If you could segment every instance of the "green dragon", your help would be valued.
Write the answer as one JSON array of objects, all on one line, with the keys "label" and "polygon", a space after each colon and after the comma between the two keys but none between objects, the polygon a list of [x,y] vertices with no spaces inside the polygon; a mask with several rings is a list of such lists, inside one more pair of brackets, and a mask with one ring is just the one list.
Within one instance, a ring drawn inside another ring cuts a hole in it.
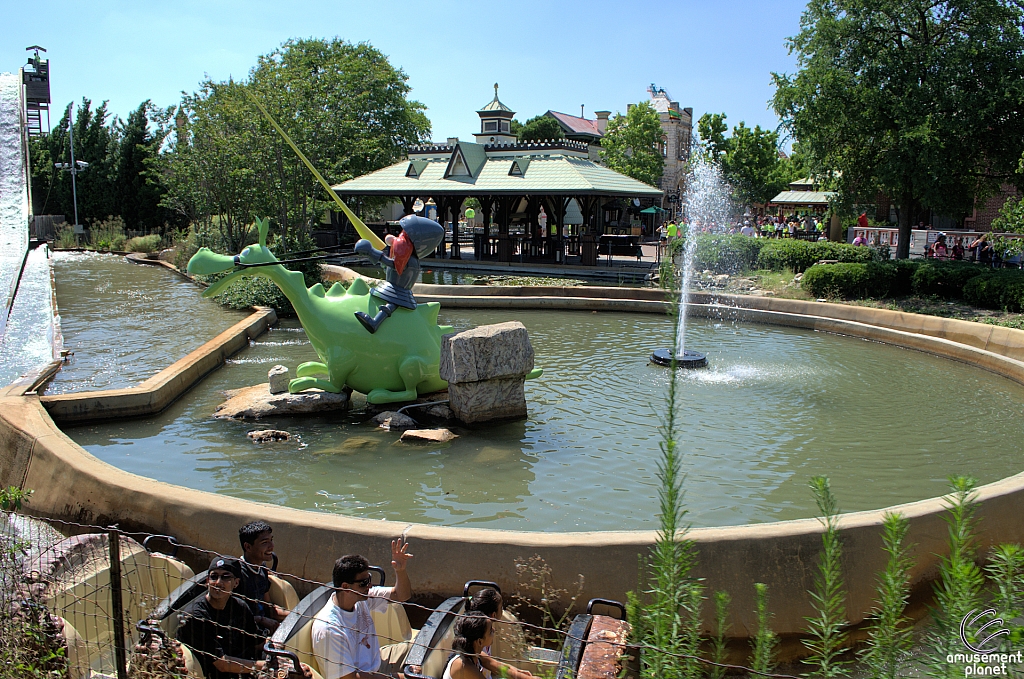
[{"label": "green dragon", "polygon": [[338,394],[347,386],[366,395],[369,403],[382,404],[415,400],[419,395],[444,390],[448,385],[439,375],[441,336],[452,331],[451,327],[436,324],[440,305],[436,302],[419,304],[415,310],[398,309],[376,334],[369,335],[353,315],[359,310],[373,317],[384,302],[370,295],[370,289],[364,280],[356,279],[347,290],[338,282],[328,290],[318,283],[307,289],[302,273],[289,270],[280,264],[232,270],[238,265],[265,264],[279,261],[266,246],[270,220],[257,220],[259,243],[245,247],[236,257],[217,254],[203,247],[189,261],[187,271],[191,274],[206,275],[231,272],[207,288],[203,297],[215,296],[240,277],[248,275],[264,276],[274,282],[291,302],[311,344],[321,360],[300,364],[289,384],[289,392],[296,393],[313,388]]}]

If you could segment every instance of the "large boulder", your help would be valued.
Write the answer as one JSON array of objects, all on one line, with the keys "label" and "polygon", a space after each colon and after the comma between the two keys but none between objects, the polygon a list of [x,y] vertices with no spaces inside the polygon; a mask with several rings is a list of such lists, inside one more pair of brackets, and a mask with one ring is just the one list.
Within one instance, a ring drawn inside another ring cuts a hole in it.
[{"label": "large boulder", "polygon": [[484,326],[444,336],[442,340],[439,375],[448,382],[449,406],[456,419],[469,424],[505,419],[521,419],[527,416],[524,386],[525,376],[534,369],[534,353],[525,327],[518,321]]}]

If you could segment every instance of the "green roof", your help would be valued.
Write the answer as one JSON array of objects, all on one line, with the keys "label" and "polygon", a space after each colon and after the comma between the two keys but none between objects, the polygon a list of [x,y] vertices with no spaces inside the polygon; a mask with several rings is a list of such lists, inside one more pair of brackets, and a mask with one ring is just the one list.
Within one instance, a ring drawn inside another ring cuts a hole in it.
[{"label": "green roof", "polygon": [[[471,155],[484,151],[480,145],[459,143],[473,176],[445,176],[453,152],[429,158],[416,177],[406,176],[411,162],[405,161],[334,186],[339,195],[375,195],[386,196],[409,195],[480,195],[503,194],[534,195],[592,195],[630,197],[661,197],[662,191],[582,157],[554,153],[546,155],[530,155],[528,167],[523,156],[515,156],[511,153],[486,158],[478,172],[473,172]],[[514,160],[518,161],[523,172],[520,176],[510,174]]]},{"label": "green roof", "polygon": [[802,205],[827,205],[832,197],[836,195],[835,192],[823,191],[783,191],[771,199],[770,203],[777,204]]}]

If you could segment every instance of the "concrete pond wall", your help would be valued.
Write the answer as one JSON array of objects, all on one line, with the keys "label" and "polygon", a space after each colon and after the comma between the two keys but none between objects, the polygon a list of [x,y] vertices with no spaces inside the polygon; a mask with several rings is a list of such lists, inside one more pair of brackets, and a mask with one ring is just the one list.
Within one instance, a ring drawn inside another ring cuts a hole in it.
[{"label": "concrete pond wall", "polygon": [[[516,581],[514,561],[540,554],[551,568],[555,586],[570,590],[579,573],[585,577],[583,600],[597,596],[623,600],[627,591],[639,588],[638,556],[647,554],[657,535],[651,531],[548,533],[448,527],[361,519],[258,503],[171,485],[121,471],[91,456],[62,432],[57,424],[98,418],[139,416],[159,411],[274,321],[272,310],[259,311],[135,389],[41,397],[26,392],[25,382],[0,390],[0,484],[35,489],[28,511],[44,517],[172,535],[184,543],[229,554],[238,552],[237,527],[257,517],[273,524],[281,570],[312,581],[328,581],[333,560],[344,553],[361,552],[373,562],[387,564],[390,539],[406,534],[416,555],[409,568],[417,596],[430,600],[459,593],[467,579],[488,579],[510,588]],[[870,308],[766,298],[697,295],[688,313],[837,333],[920,350],[978,366],[1024,384],[1024,331]],[[753,582],[768,583],[775,632],[791,638],[799,634],[812,611],[809,596],[821,543],[821,525],[815,518],[774,523],[691,530],[700,561],[695,575],[704,578],[707,591],[727,590],[732,598],[733,635],[744,638],[755,630]],[[911,520],[908,540],[914,544],[912,578],[918,593],[925,592],[937,574],[938,556],[946,550],[945,500],[936,498],[876,511],[846,514],[840,519],[844,548],[844,574],[849,593],[847,615],[850,622],[861,622],[872,607],[877,574],[885,565],[880,529],[885,511],[900,511]],[[418,286],[417,298],[451,307],[604,310],[663,313],[667,303],[661,291],[618,288],[494,288],[479,286]],[[1024,541],[1024,473],[979,488],[977,495],[981,553],[995,544]],[[711,604],[705,606],[705,625],[711,628]],[[399,460],[388,473],[401,473]]]}]

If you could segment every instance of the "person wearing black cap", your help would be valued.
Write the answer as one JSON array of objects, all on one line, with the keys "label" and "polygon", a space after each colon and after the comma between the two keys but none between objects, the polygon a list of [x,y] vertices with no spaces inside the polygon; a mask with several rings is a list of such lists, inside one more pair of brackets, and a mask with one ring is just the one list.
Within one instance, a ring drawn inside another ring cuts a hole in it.
[{"label": "person wearing black cap", "polygon": [[181,610],[177,639],[188,647],[200,664],[207,679],[235,679],[255,673],[263,668],[264,661],[258,659],[262,654],[264,639],[249,607],[232,594],[239,581],[242,566],[236,558],[216,556],[210,562],[207,579],[207,593],[188,604]]}]

